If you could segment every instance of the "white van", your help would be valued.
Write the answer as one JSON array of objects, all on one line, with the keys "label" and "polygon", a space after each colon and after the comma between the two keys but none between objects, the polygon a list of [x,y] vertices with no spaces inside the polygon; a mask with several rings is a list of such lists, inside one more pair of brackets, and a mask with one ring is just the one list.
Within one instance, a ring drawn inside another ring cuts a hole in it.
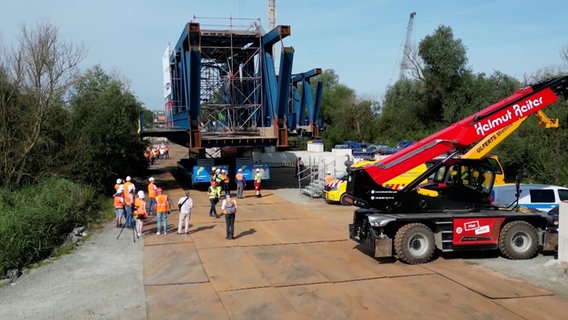
[{"label": "white van", "polygon": [[[519,206],[523,206],[531,209],[535,209],[546,212],[559,205],[559,202],[568,201],[568,188],[560,186],[540,184],[520,184]],[[494,186],[491,195],[493,205],[501,207],[506,207],[512,204],[516,199],[515,195],[516,189],[516,184],[505,184]]]}]

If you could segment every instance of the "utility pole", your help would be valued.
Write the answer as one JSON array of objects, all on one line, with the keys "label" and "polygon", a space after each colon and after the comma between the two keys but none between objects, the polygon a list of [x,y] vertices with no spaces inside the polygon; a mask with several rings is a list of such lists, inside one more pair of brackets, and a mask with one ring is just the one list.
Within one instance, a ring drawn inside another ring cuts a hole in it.
[{"label": "utility pole", "polygon": [[415,12],[410,13],[407,29],[406,38],[404,43],[402,59],[401,59],[399,79],[405,78],[405,73],[408,68],[408,64],[410,52],[410,47],[412,35],[414,18],[416,14],[416,12]]}]

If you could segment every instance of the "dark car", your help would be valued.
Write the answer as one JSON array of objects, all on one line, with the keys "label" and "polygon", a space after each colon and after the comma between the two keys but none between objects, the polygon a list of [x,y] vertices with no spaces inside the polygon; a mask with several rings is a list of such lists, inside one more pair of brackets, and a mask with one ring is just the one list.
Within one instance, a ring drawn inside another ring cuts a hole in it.
[{"label": "dark car", "polygon": [[559,206],[557,206],[550,210],[546,213],[544,213],[544,215],[547,219],[549,221],[549,225],[547,229],[550,232],[558,232],[559,220]]}]

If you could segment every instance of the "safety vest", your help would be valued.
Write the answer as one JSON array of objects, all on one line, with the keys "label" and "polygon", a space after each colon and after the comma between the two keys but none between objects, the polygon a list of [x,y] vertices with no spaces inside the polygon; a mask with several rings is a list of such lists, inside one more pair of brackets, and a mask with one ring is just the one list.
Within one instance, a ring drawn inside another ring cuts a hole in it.
[{"label": "safety vest", "polygon": [[137,198],[136,198],[134,203],[137,208],[137,209],[134,214],[137,215],[141,214],[146,215],[146,203],[143,199]]},{"label": "safety vest", "polygon": [[217,187],[210,186],[209,189],[209,199],[212,199],[219,198],[220,195],[219,190]]},{"label": "safety vest", "polygon": [[155,209],[156,213],[164,213],[169,211],[169,203],[167,195],[161,194],[157,196],[156,197],[156,205]]},{"label": "safety vest", "polygon": [[215,175],[215,180],[218,185],[222,182],[220,181],[223,181],[221,174],[220,173]]},{"label": "safety vest", "polygon": [[325,178],[325,183],[327,184],[331,183],[332,179],[333,181],[333,176],[329,175],[328,174]]},{"label": "safety vest", "polygon": [[133,185],[130,181],[126,181],[128,182],[124,183],[124,190],[123,194],[125,203],[126,205],[131,206],[133,202],[134,198],[133,199],[133,194],[128,192],[130,188],[130,186],[134,186]]},{"label": "safety vest", "polygon": [[119,196],[114,196],[114,208],[116,209],[120,209],[124,208],[124,201],[123,197]]},{"label": "safety vest", "polygon": [[157,189],[153,181],[148,184],[148,198],[155,198],[156,196],[156,189]]},{"label": "safety vest", "polygon": [[260,182],[261,182],[262,178],[262,174],[259,172],[260,173],[256,173],[255,177],[255,181]]},{"label": "safety vest", "polygon": [[243,183],[244,181],[244,175],[241,173],[237,173],[235,177],[237,183]]}]

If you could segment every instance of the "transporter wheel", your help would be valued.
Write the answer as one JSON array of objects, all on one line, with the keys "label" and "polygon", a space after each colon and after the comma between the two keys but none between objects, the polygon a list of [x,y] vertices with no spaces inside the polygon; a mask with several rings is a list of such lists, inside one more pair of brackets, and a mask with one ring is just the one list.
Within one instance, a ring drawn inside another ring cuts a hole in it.
[{"label": "transporter wheel", "polygon": [[346,202],[345,199],[346,195],[347,194],[343,193],[340,198],[340,201],[339,201],[341,205],[348,206],[352,205],[351,204]]},{"label": "transporter wheel", "polygon": [[524,221],[513,221],[506,224],[502,229],[499,236],[499,249],[504,256],[510,259],[516,260],[533,258],[537,254],[538,248],[538,235],[536,229],[530,224]]},{"label": "transporter wheel", "polygon": [[409,264],[418,264],[430,261],[434,253],[435,248],[434,235],[431,229],[425,225],[420,223],[412,223],[405,225],[398,230],[395,236],[394,246],[396,254],[399,260]]}]

